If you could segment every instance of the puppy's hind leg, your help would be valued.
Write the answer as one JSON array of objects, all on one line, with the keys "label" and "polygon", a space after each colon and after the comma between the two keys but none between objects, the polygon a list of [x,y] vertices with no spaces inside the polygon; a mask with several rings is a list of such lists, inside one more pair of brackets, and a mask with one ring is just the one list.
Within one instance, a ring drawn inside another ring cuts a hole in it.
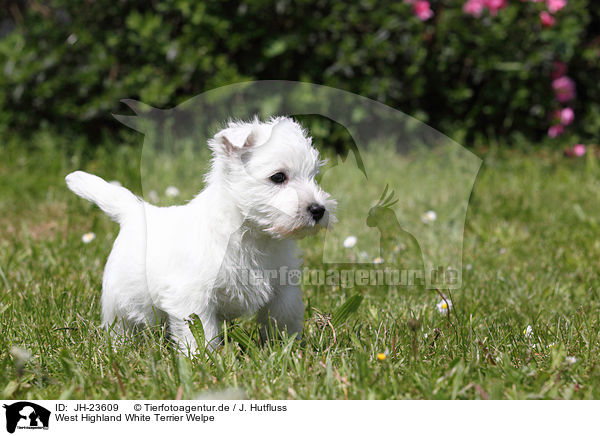
[{"label": "puppy's hind leg", "polygon": [[102,326],[110,335],[112,344],[117,347],[121,347],[125,345],[127,338],[131,338],[137,329],[137,325],[131,322],[125,317],[119,314],[115,302],[104,297],[108,294],[104,293],[102,300]]}]

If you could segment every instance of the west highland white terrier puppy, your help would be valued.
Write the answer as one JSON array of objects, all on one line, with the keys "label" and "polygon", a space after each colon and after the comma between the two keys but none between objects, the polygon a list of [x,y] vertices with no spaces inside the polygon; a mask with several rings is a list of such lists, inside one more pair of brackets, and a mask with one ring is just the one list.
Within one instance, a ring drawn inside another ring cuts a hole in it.
[{"label": "west highland white terrier puppy", "polygon": [[299,287],[288,282],[285,271],[300,270],[301,261],[295,239],[314,232],[334,221],[335,201],[317,185],[315,179],[323,162],[306,131],[291,118],[279,117],[266,122],[231,122],[208,142],[213,154],[211,169],[205,178],[207,187],[185,206],[157,207],[145,202],[126,189],[84,172],[76,171],[66,176],[66,183],[75,194],[96,204],[111,218],[120,224],[120,231],[105,266],[102,289],[102,325],[120,334],[139,327],[167,321],[171,336],[183,351],[196,351],[197,345],[186,321],[193,314],[197,314],[202,323],[207,345],[217,346],[223,321],[246,315],[256,315],[264,337],[270,324],[291,334],[301,335],[304,308]]}]

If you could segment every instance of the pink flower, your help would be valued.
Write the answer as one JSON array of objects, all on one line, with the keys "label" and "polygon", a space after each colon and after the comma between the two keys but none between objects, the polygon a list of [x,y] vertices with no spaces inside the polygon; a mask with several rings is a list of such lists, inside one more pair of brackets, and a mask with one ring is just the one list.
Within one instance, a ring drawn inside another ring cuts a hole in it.
[{"label": "pink flower", "polygon": [[490,14],[490,15],[495,16],[499,10],[507,6],[507,4],[506,0],[484,0],[485,7],[486,5],[489,10]]},{"label": "pink flower", "polygon": [[478,18],[480,17],[484,9],[485,5],[484,0],[468,0],[463,6],[463,12]]},{"label": "pink flower", "polygon": [[413,6],[414,13],[421,21],[425,21],[434,16],[433,12],[430,7],[429,1],[425,0],[416,0]]},{"label": "pink flower", "polygon": [[582,144],[577,144],[572,147],[570,147],[564,150],[564,155],[568,157],[581,157],[585,155],[586,153],[586,146]]},{"label": "pink flower", "polygon": [[586,154],[586,146],[582,144],[576,144],[573,148],[573,152],[574,156],[579,157],[580,157]]},{"label": "pink flower", "polygon": [[480,17],[486,7],[489,11],[490,15],[495,16],[499,10],[507,6],[507,0],[467,0],[463,5],[463,12],[467,14],[471,15],[475,17]]},{"label": "pink flower", "polygon": [[542,11],[541,13],[540,11],[540,17],[541,23],[543,27],[550,27],[554,25],[556,20],[555,19],[551,14],[546,11]]},{"label": "pink flower", "polygon": [[567,76],[562,76],[553,80],[552,85],[556,97],[559,102],[564,103],[571,100],[575,97],[575,85],[572,79]]},{"label": "pink flower", "polygon": [[553,14],[564,8],[567,4],[567,0],[546,0],[546,4],[548,8],[549,12]]},{"label": "pink flower", "polygon": [[566,107],[560,111],[560,119],[562,126],[566,126],[572,123],[575,117],[573,109],[569,107]]},{"label": "pink flower", "polygon": [[551,138],[555,138],[563,133],[564,129],[564,127],[562,125],[558,124],[550,127],[548,131],[548,136]]}]

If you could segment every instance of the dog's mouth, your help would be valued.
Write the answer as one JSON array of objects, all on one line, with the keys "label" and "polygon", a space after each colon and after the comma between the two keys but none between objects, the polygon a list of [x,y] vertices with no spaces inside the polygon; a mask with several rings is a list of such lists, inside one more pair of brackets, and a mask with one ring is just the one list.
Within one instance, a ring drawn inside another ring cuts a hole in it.
[{"label": "dog's mouth", "polygon": [[291,228],[287,227],[272,227],[266,230],[269,234],[277,239],[300,239],[306,236],[317,233],[319,229],[315,226],[308,227],[304,226],[300,226]]},{"label": "dog's mouth", "polygon": [[324,217],[318,221],[314,221],[313,219],[305,220],[291,226],[277,225],[267,228],[266,231],[269,235],[278,239],[300,239],[304,237],[314,235],[324,228],[327,228],[329,222],[335,222],[335,218],[327,212]]}]

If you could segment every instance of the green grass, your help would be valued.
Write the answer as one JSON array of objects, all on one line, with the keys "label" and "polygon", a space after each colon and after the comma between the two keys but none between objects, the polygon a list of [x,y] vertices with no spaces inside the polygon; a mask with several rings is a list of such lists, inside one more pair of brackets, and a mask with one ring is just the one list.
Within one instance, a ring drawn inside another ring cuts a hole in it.
[{"label": "green grass", "polygon": [[[83,144],[69,144],[69,152],[59,152],[58,139],[39,133],[26,146],[14,137],[3,145],[0,171],[0,263],[4,276],[0,278],[0,397],[38,399],[71,398],[101,399],[118,398],[194,398],[233,388],[235,395],[265,399],[449,399],[600,398],[598,260],[600,256],[600,220],[599,175],[594,159],[569,160],[552,151],[487,151],[472,196],[465,225],[463,260],[463,288],[450,292],[454,307],[448,318],[435,310],[440,298],[434,291],[372,287],[305,286],[303,293],[307,307],[303,342],[286,339],[260,346],[253,323],[246,319],[226,326],[226,344],[214,353],[191,358],[178,354],[161,326],[143,331],[120,347],[112,347],[109,336],[99,328],[102,270],[119,227],[95,208],[67,191],[62,177],[71,170],[82,168],[141,191],[139,172],[140,153],[129,146],[83,153]],[[300,243],[306,252],[305,265],[320,268],[320,252],[313,247],[320,236]],[[356,311],[343,311],[342,305],[357,294],[364,298]],[[82,233],[94,231],[97,239],[86,245],[81,242]],[[356,233],[340,222],[339,235]],[[29,351],[31,358],[22,360],[14,349]],[[522,331],[531,324],[534,334],[527,339]],[[386,353],[385,360],[377,360],[377,353]],[[567,356],[575,356],[575,364],[568,363]]]}]

